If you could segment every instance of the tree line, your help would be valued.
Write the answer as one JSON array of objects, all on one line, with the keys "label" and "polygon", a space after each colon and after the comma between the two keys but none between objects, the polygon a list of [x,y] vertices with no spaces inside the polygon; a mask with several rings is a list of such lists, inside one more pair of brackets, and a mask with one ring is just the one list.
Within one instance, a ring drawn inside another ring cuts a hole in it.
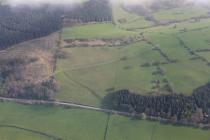
[{"label": "tree line", "polygon": [[76,19],[84,23],[91,22],[111,22],[112,20],[112,9],[110,4],[108,0],[89,0],[91,1],[84,2],[84,4],[77,6],[79,7],[74,8],[71,10],[66,12],[65,15],[68,18],[72,19]]},{"label": "tree line", "polygon": [[210,83],[207,84],[198,88],[194,90],[191,96],[189,96],[181,94],[174,94],[155,96],[149,96],[151,95],[146,96],[133,93],[128,90],[121,90],[110,93],[110,104],[113,109],[139,114],[144,113],[149,116],[159,117],[171,120],[172,122],[176,123],[180,122],[185,123],[193,123],[198,124],[200,123],[205,124],[209,124],[210,122]]}]

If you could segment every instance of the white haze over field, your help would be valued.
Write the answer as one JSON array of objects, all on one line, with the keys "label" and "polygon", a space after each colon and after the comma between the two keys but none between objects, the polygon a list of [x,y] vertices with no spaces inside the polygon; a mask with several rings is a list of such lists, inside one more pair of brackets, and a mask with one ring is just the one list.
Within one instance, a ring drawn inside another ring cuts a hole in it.
[{"label": "white haze over field", "polygon": [[36,6],[46,4],[50,4],[54,5],[59,4],[72,5],[81,3],[85,1],[86,0],[7,0],[7,3],[12,6],[25,5],[31,5]]},{"label": "white haze over field", "polygon": [[[81,3],[85,1],[89,1],[87,0],[7,0],[7,1],[11,6],[26,5],[31,5],[36,6],[34,5],[49,4],[59,4],[72,5]],[[108,0],[112,3],[122,3],[126,5],[133,5],[137,4],[148,5],[154,2],[159,1],[177,1],[175,0]],[[210,3],[210,0],[176,0],[179,1],[180,3],[184,2],[182,1],[191,2],[199,4],[203,4]]]},{"label": "white haze over field", "polygon": [[122,3],[126,5],[131,5],[140,4],[145,5],[149,4],[148,5],[154,2],[159,1],[179,1],[181,3],[185,1],[185,2],[189,2],[197,4],[203,4],[210,3],[210,0],[110,0],[111,2],[116,3]]}]

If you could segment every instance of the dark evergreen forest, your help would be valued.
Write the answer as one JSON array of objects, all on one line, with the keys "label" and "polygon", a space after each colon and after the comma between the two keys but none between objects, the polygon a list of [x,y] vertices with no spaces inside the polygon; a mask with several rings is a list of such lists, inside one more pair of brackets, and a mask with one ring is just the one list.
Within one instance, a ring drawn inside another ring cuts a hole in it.
[{"label": "dark evergreen forest", "polygon": [[210,83],[207,84],[198,88],[194,90],[191,96],[187,96],[182,94],[175,94],[175,93],[168,95],[153,96],[151,95],[145,96],[133,93],[132,93],[128,90],[120,90],[109,94],[111,100],[112,100],[110,103],[112,108],[115,109],[123,111],[137,113],[137,114],[144,113],[149,116],[159,117],[173,120],[173,122],[180,122],[201,123],[208,124],[210,121]]},{"label": "dark evergreen forest", "polygon": [[39,7],[33,8],[25,6],[12,7],[5,5],[0,5],[0,49],[2,49],[12,45],[28,40],[40,37],[45,36],[53,32],[58,31],[61,27],[62,20],[63,16],[73,19],[79,20],[83,22],[95,22],[112,21],[112,15],[111,8],[109,4],[106,0],[90,0],[80,5],[73,7],[64,6],[60,5],[61,6],[44,5]]}]

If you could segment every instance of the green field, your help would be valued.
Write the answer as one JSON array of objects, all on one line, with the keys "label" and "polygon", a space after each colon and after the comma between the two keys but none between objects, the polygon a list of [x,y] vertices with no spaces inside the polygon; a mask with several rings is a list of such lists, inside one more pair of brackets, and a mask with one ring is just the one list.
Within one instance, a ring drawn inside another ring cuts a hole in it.
[{"label": "green field", "polygon": [[[21,105],[10,103],[0,103],[0,109],[1,113],[0,118],[0,125],[10,125],[19,127],[40,132],[43,132],[56,137],[67,140],[98,140],[103,139],[104,131],[106,124],[106,120],[107,116],[103,113],[96,112],[92,111],[75,109],[66,109],[57,107],[41,106],[37,105],[33,106],[29,105]],[[4,127],[0,128],[0,139],[7,138],[3,140],[28,140],[33,138],[38,140],[40,136],[43,140],[52,139],[52,138],[41,136],[34,133],[28,132],[18,133],[21,131],[18,129]],[[14,136],[17,135],[17,139],[13,139],[12,136]],[[14,135],[10,136],[11,132],[14,131]],[[10,134],[9,137],[5,134]],[[25,135],[23,134],[28,133]]]},{"label": "green field", "polygon": [[70,54],[69,55],[68,59],[60,59],[57,64],[57,72],[56,77],[59,83],[60,90],[55,94],[55,98],[66,101],[70,100],[78,102],[83,103],[94,105],[100,105],[101,101],[108,92],[106,91],[114,88],[115,90],[127,88],[140,94],[148,94],[152,91],[151,87],[152,87],[151,81],[161,77],[152,75],[152,72],[155,71],[155,67],[144,68],[140,66],[146,62],[151,63],[158,61],[163,62],[164,59],[159,53],[152,50],[152,47],[143,42],[121,47],[106,47],[108,46],[100,47],[89,47],[67,48],[63,49]]},{"label": "green field", "polygon": [[116,24],[120,27],[125,29],[129,29],[142,28],[147,27],[153,25],[153,22],[146,20],[145,19],[143,16],[138,16],[137,14],[125,11],[119,4],[113,4],[113,19],[115,23]]},{"label": "green field", "polygon": [[[210,68],[206,63],[201,60],[191,60],[194,56],[180,43],[179,38],[193,51],[200,49],[205,49],[209,48],[209,42],[210,34],[209,25],[210,21],[207,19],[198,22],[190,23],[186,22],[177,24],[177,28],[173,28],[172,25],[168,26],[153,27],[143,30],[145,38],[153,43],[153,45],[147,43],[143,41],[136,43],[132,43],[129,45],[110,47],[106,46],[98,47],[84,47],[64,48],[65,52],[67,52],[69,57],[65,59],[58,59],[56,77],[60,87],[54,98],[61,100],[70,101],[93,105],[100,106],[103,99],[110,90],[128,89],[138,94],[149,95],[156,95],[156,90],[152,81],[157,80],[161,81],[162,94],[168,93],[163,89],[165,85],[163,80],[167,80],[174,91],[177,93],[191,94],[194,89],[210,81]],[[176,60],[178,63],[171,63],[164,65],[160,65],[159,68],[165,73],[162,75],[154,75],[153,73],[157,71],[157,66],[141,67],[142,64],[148,63],[151,65],[156,62],[168,62],[158,51],[152,49],[157,46],[172,60]],[[209,60],[210,53],[206,52],[207,53],[197,53]],[[79,27],[89,30],[89,26],[93,27],[98,25],[92,24]],[[184,28],[189,29],[185,32],[179,31]],[[93,34],[86,32],[86,36],[91,35]],[[136,34],[141,31],[136,30]],[[73,37],[73,32],[71,36]]]},{"label": "green field", "polygon": [[[10,125],[48,134],[59,138],[63,140],[104,140],[105,136],[107,140],[132,140],[136,139],[147,140],[171,140],[175,139],[184,140],[198,140],[196,139],[208,140],[210,137],[209,131],[200,130],[188,127],[176,127],[169,125],[163,125],[157,122],[153,122],[142,120],[136,120],[126,117],[115,115],[108,115],[103,113],[92,111],[76,109],[67,109],[59,107],[55,107],[36,105],[23,105],[11,103],[0,103],[0,109],[1,113],[0,118],[0,126],[5,125]],[[0,127],[0,139],[3,140],[52,140],[54,139],[47,136],[40,135],[32,132],[20,130],[15,128]]]},{"label": "green field", "polygon": [[[99,107],[104,107],[105,99],[108,93],[116,90],[127,89],[141,95],[147,95],[172,94],[165,88],[168,83],[174,92],[188,95],[192,94],[193,90],[205,84],[210,81],[210,67],[204,59],[210,62],[210,51],[204,52],[198,52],[198,50],[210,48],[210,20],[209,18],[198,21],[188,21],[192,17],[206,15],[208,11],[202,7],[184,7],[161,10],[151,13],[157,21],[184,20],[180,23],[155,26],[155,22],[145,20],[145,17],[127,11],[117,4],[113,4],[113,23],[93,23],[63,28],[62,36],[63,40],[83,40],[87,41],[96,39],[116,41],[138,37],[144,39],[137,42],[129,42],[119,46],[94,46],[65,47],[61,50],[65,52],[65,58],[58,58],[56,64],[55,78],[58,85],[58,90],[53,95],[53,99],[63,101],[67,101]],[[105,113],[88,110],[72,108],[65,108],[53,106],[31,105],[23,105],[12,103],[0,102],[0,140],[49,140],[57,138],[63,140],[210,140],[210,131],[203,130],[190,127],[181,126],[165,125],[157,121],[156,122],[121,116],[114,114],[110,115]],[[160,90],[155,87],[154,81],[160,81]],[[198,55],[201,59],[193,59]],[[170,60],[176,61],[174,64]]]},{"label": "green field", "polygon": [[178,126],[165,125],[161,124],[158,122],[143,121],[133,120],[129,118],[118,116],[112,116],[110,119],[108,138],[110,140],[133,140],[137,139],[146,140],[190,140],[203,139],[201,140],[209,139],[210,133],[207,131],[199,130],[194,128]]},{"label": "green field", "polygon": [[162,20],[179,20],[190,19],[192,17],[196,17],[200,16],[207,15],[208,9],[201,6],[184,6],[180,7],[171,9],[166,9],[160,10],[157,12],[153,13],[154,18],[161,21]]},{"label": "green field", "polygon": [[17,128],[12,128],[2,127],[4,128],[0,128],[0,139],[3,140],[30,140],[28,139],[33,140],[51,140],[51,139],[45,136],[44,136],[37,134],[36,134],[22,130],[16,129]]},{"label": "green field", "polygon": [[105,23],[103,24],[89,24],[81,26],[77,26],[69,28],[68,27],[63,29],[63,38],[66,39],[110,39],[122,37],[125,37],[137,35],[137,33],[123,30],[115,26],[110,23]]}]

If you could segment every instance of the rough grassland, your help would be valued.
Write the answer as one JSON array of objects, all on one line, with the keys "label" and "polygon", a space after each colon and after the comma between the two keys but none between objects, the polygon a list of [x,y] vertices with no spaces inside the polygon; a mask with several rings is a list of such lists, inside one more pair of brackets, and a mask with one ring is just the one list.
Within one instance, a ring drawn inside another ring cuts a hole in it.
[{"label": "rough grassland", "polygon": [[129,31],[127,31],[123,30],[112,24],[106,23],[108,24],[90,24],[81,26],[69,27],[63,29],[63,38],[66,39],[111,39],[115,38],[126,37],[130,36],[137,35],[137,33]]},{"label": "rough grassland", "polygon": [[[104,140],[105,136],[107,140],[132,140],[136,139],[147,140],[176,140],[174,139],[183,140],[208,140],[210,137],[209,131],[200,130],[188,127],[177,127],[169,125],[162,125],[157,122],[153,122],[141,120],[137,120],[126,117],[115,115],[111,115],[109,119],[107,114],[98,112],[85,110],[75,109],[66,109],[59,107],[55,107],[36,105],[23,105],[11,103],[0,103],[0,109],[1,113],[0,118],[0,125],[4,124],[7,125],[14,125],[20,127],[47,133],[60,138],[63,140]],[[11,128],[1,127],[0,130],[0,139],[3,140],[54,140],[51,138],[42,136],[29,132]]]}]

